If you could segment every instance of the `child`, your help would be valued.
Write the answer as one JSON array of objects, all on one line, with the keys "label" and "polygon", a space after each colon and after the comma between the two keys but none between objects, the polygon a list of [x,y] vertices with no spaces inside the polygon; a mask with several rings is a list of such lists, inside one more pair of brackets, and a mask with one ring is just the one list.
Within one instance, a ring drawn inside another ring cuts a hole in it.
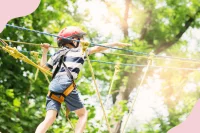
[{"label": "child", "polygon": [[[58,35],[67,38],[71,38],[74,40],[69,40],[58,37],[57,40],[58,45],[61,49],[57,52],[47,61],[47,55],[50,45],[45,43],[41,45],[43,52],[41,62],[41,66],[48,70],[53,69],[53,79],[49,86],[49,92],[47,96],[46,107],[47,112],[44,121],[36,128],[36,133],[45,133],[49,127],[53,124],[59,112],[62,102],[65,102],[67,107],[70,111],[74,111],[79,118],[75,129],[75,133],[82,133],[85,127],[86,122],[88,113],[86,109],[80,99],[76,89],[74,81],[77,77],[79,72],[81,69],[86,58],[86,54],[90,55],[94,53],[100,52],[108,48],[97,46],[88,49],[84,55],[82,49],[81,43],[84,39],[83,36],[87,34],[78,27],[71,26],[64,29],[60,31]],[[111,46],[116,46],[121,47],[126,46],[130,46],[129,44],[123,43],[106,43],[102,45]]]}]

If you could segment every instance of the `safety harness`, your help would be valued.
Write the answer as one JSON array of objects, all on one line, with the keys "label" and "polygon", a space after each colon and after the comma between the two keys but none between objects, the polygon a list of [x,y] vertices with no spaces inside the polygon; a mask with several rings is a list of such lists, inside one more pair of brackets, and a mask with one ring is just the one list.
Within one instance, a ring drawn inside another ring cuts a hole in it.
[{"label": "safety harness", "polygon": [[[46,96],[48,96],[54,100],[60,103],[64,102],[64,98],[69,95],[71,91],[75,88],[75,86],[74,82],[68,87],[67,87],[63,93],[59,93],[52,91],[48,91],[48,95]],[[60,95],[60,97],[56,96],[59,95]]]},{"label": "safety harness", "polygon": [[76,86],[74,82],[73,77],[70,71],[67,67],[64,62],[64,58],[66,54],[71,50],[69,49],[68,48],[66,52],[62,52],[65,54],[60,53],[56,58],[54,61],[54,63],[58,64],[57,65],[53,73],[52,79],[53,81],[53,77],[54,79],[57,73],[58,73],[61,68],[62,64],[63,64],[64,67],[66,72],[67,72],[68,77],[70,77],[72,81],[72,84],[68,87],[65,89],[63,93],[59,93],[49,90],[47,96],[56,101],[60,103],[62,103],[64,101],[65,97],[69,95]]}]

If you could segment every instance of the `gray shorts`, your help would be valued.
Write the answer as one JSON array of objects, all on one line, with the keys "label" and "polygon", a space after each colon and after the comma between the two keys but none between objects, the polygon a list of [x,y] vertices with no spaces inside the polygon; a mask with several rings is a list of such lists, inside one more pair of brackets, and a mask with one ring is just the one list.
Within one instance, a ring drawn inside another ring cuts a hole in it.
[{"label": "gray shorts", "polygon": [[[82,102],[81,101],[76,88],[67,96],[66,96],[64,101],[67,107],[70,111],[74,111],[78,109],[80,109],[84,107]],[[55,77],[51,82],[49,86],[49,89],[55,92],[61,93],[62,89],[64,91],[71,83],[71,82],[67,76],[57,76],[59,77]],[[49,110],[55,110],[59,113],[61,105],[60,103],[54,100],[47,96],[46,101],[46,108],[47,112]],[[59,96],[58,94],[57,96]]]}]

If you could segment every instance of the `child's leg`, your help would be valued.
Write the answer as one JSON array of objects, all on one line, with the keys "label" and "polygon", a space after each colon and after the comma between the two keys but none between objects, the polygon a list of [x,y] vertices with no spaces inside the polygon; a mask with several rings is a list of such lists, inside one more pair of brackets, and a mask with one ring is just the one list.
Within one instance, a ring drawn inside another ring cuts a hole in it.
[{"label": "child's leg", "polygon": [[65,102],[67,106],[67,108],[71,111],[75,111],[75,112],[79,118],[79,119],[76,126],[75,131],[75,133],[83,133],[83,131],[85,127],[87,119],[87,114],[88,116],[87,110],[85,109],[83,104],[80,98],[76,89],[75,89],[66,97],[65,98]]},{"label": "child's leg", "polygon": [[88,113],[86,109],[84,108],[82,108],[75,111],[75,112],[79,118],[77,124],[76,123],[75,133],[83,133],[83,131],[84,131],[87,120]]},{"label": "child's leg", "polygon": [[47,96],[46,103],[46,109],[47,111],[46,116],[43,122],[41,123],[40,124],[37,128],[35,133],[45,133],[50,126],[52,125],[55,120],[57,115],[58,115],[61,105],[60,103],[52,99]]},{"label": "child's leg", "polygon": [[56,110],[48,110],[46,114],[46,116],[43,122],[39,124],[39,126],[37,128],[35,133],[45,133],[50,126],[52,125],[56,118],[57,112]]}]

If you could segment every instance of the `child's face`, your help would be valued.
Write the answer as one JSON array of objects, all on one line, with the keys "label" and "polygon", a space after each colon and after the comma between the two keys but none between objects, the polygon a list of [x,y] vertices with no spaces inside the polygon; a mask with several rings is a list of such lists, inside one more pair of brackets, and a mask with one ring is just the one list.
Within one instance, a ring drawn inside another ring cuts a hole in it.
[{"label": "child's face", "polygon": [[[74,41],[75,46],[77,46],[78,44],[78,42]],[[80,41],[84,40],[84,37],[82,37],[81,36]],[[78,37],[73,38],[76,40],[78,40]],[[80,46],[81,43],[79,43],[79,46]]]}]

